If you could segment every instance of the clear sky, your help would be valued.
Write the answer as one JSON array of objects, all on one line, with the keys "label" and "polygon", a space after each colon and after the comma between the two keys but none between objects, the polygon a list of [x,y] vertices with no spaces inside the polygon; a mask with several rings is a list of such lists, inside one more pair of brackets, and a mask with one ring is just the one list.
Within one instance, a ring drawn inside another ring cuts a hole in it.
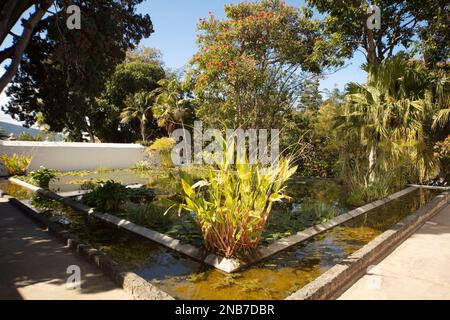
[{"label": "clear sky", "polygon": [[[224,17],[224,4],[243,2],[238,0],[170,0],[166,1],[156,0],[147,0],[140,5],[139,11],[143,13],[149,13],[153,21],[155,32],[152,36],[142,42],[144,45],[154,47],[161,50],[167,67],[174,69],[182,68],[197,51],[196,40],[196,26],[200,18],[207,17],[210,11],[217,17]],[[335,85],[342,90],[346,83],[351,81],[364,82],[366,77],[365,73],[359,67],[365,60],[364,56],[358,52],[345,68],[329,76],[321,82],[321,89],[332,89]],[[287,0],[286,2],[293,6],[301,6],[305,1],[297,0]]]},{"label": "clear sky", "polygon": [[[207,17],[209,12],[213,12],[216,17],[224,17],[224,11],[223,9],[225,4],[242,2],[237,0],[146,0],[138,8],[139,12],[149,14],[153,22],[155,31],[150,38],[146,39],[141,42],[143,45],[153,47],[161,50],[166,67],[175,70],[183,68],[186,64],[197,51],[196,38],[196,27],[199,19],[203,17]],[[347,66],[322,80],[320,85],[321,89],[332,89],[336,86],[340,89],[344,88],[345,84],[351,81],[361,82],[365,82],[366,74],[359,68],[365,59],[361,53],[357,53],[353,59],[347,62]],[[286,0],[287,3],[294,6],[300,6],[305,1],[297,0]],[[0,120],[8,120],[9,117],[0,112]],[[6,99],[3,94],[0,98],[0,106],[4,103]]]}]

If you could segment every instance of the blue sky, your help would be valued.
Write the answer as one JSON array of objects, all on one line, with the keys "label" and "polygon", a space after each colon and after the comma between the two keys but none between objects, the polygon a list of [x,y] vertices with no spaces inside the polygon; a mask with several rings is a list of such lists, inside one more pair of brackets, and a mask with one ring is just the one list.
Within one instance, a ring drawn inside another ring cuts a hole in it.
[{"label": "blue sky", "polygon": [[[207,17],[209,12],[213,12],[216,17],[224,17],[224,11],[223,9],[225,4],[242,2],[239,0],[146,0],[140,5],[138,9],[140,13],[147,13],[151,16],[154,26],[155,31],[149,39],[144,39],[141,43],[146,46],[153,47],[161,50],[166,67],[175,70],[183,68],[186,64],[197,51],[196,38],[196,27],[199,19],[203,17]],[[336,86],[340,89],[344,88],[345,84],[351,81],[364,82],[366,77],[365,73],[359,68],[365,60],[364,56],[360,53],[356,53],[355,57],[347,63],[346,67],[326,77],[320,84],[321,90],[326,89],[332,89]],[[298,0],[286,0],[287,3],[294,6],[299,6],[305,2]],[[10,121],[9,117],[0,112],[0,120]],[[6,99],[3,94],[0,98],[0,105],[4,103]]]},{"label": "blue sky", "polygon": [[[171,0],[167,1],[155,0],[148,0],[140,5],[139,11],[143,13],[149,13],[153,21],[155,32],[151,37],[141,42],[145,45],[157,48],[162,51],[166,66],[172,69],[182,68],[197,51],[196,40],[196,26],[199,19],[207,17],[209,12],[213,12],[216,17],[224,17],[224,4],[243,2],[238,0]],[[366,77],[365,73],[360,68],[361,64],[366,60],[362,53],[357,52],[354,58],[348,64],[345,68],[329,76],[321,82],[321,89],[332,89],[336,84],[338,88],[343,89],[346,83],[351,81],[364,82]],[[305,1],[297,0],[287,0],[286,2],[293,6],[300,6]]]}]

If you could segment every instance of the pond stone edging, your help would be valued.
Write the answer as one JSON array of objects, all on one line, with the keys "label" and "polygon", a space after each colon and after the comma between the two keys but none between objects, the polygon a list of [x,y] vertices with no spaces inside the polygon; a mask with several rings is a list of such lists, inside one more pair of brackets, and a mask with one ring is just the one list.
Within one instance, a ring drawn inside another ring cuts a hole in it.
[{"label": "pond stone edging", "polygon": [[156,287],[135,273],[125,269],[116,262],[111,259],[107,254],[88,245],[82,243],[60,225],[52,221],[38,212],[35,208],[27,203],[8,196],[9,202],[17,207],[31,218],[36,221],[41,225],[47,228],[53,235],[70,249],[74,251],[86,260],[97,267],[101,270],[126,291],[130,293],[134,299],[141,300],[175,300],[172,296]]},{"label": "pond stone edging", "polygon": [[434,216],[450,202],[450,192],[443,192],[431,201],[408,216],[355,252],[308,284],[286,298],[286,300],[315,300],[336,299],[356,282],[360,278],[365,274],[368,267],[379,262],[393,251],[394,249],[415,232],[428,220]]}]

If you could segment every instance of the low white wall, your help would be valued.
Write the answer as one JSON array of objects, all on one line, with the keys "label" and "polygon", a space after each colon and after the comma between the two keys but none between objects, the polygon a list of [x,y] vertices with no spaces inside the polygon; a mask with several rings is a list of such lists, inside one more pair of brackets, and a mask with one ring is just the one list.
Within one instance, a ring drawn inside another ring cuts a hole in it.
[{"label": "low white wall", "polygon": [[[128,168],[134,165],[137,161],[141,161],[146,159],[144,146],[134,144],[111,144],[51,142],[0,141],[0,154],[6,154],[10,155],[14,153],[28,155],[32,155],[33,159],[28,171],[33,170],[43,166],[61,171],[90,170],[96,169],[101,167],[106,168]],[[0,170],[0,175],[6,175],[7,173],[2,162]]]}]

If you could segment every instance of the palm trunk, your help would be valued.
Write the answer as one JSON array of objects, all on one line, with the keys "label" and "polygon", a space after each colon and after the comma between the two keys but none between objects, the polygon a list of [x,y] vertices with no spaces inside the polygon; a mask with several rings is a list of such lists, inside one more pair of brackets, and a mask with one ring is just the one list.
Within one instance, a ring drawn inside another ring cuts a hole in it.
[{"label": "palm trunk", "polygon": [[145,120],[141,120],[141,126],[140,124],[141,133],[142,141],[145,142],[146,142],[146,122]]},{"label": "palm trunk", "polygon": [[372,183],[375,181],[375,167],[377,159],[377,146],[376,144],[372,144],[369,155],[369,182]]}]

